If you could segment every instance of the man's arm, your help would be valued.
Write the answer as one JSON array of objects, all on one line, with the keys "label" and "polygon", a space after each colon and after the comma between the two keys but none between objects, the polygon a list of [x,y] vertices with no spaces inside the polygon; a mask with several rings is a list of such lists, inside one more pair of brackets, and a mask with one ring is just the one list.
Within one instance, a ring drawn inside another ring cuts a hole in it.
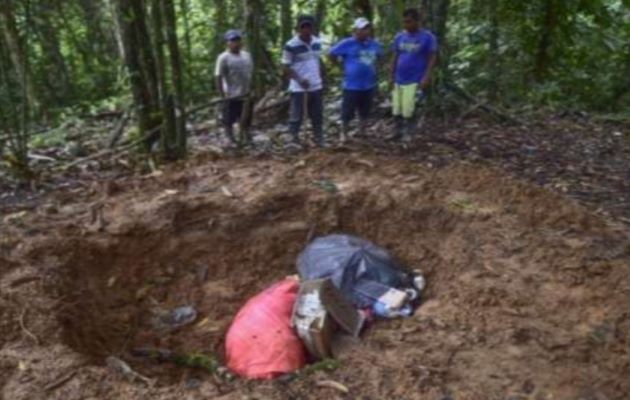
[{"label": "man's arm", "polygon": [[398,61],[398,53],[394,53],[394,54],[390,68],[390,82],[393,83],[395,82],[395,78],[396,68]]},{"label": "man's arm", "polygon": [[225,93],[223,85],[224,68],[223,67],[223,60],[220,56],[217,60],[215,70],[215,82],[216,88],[219,93],[221,97],[225,97]]},{"label": "man's arm", "polygon": [[326,67],[322,59],[320,57],[320,75],[322,83],[322,85],[324,88],[328,85],[326,85],[327,75]]},{"label": "man's arm", "polygon": [[392,85],[395,84],[396,71],[399,58],[399,43],[401,36],[400,34],[397,34],[393,42],[390,47],[393,54],[392,60],[390,68],[390,82]]},{"label": "man's arm", "polygon": [[422,88],[426,88],[430,84],[432,72],[437,61],[437,52],[432,52],[429,57],[429,60],[426,72],[421,81],[420,84]]},{"label": "man's arm", "polygon": [[374,65],[375,68],[377,72],[380,71],[386,70],[386,66],[389,61],[385,55],[384,51],[382,46],[377,41],[376,55],[376,59]]},{"label": "man's arm", "polygon": [[340,64],[340,58],[344,56],[345,50],[345,43],[347,42],[342,40],[330,49],[328,56],[329,59],[334,66],[339,66]]},{"label": "man's arm", "polygon": [[289,49],[286,46],[283,51],[282,58],[282,62],[284,74],[284,78],[288,80],[290,79],[294,80],[300,84],[304,89],[308,89],[309,84],[306,79],[301,79],[292,67],[293,55]]},{"label": "man's arm", "polygon": [[328,58],[333,65],[338,67],[340,65],[339,58],[336,56],[332,54],[330,54],[329,53]]},{"label": "man's arm", "polygon": [[437,61],[438,49],[438,45],[437,40],[435,36],[431,35],[430,38],[430,53],[427,68],[425,74],[422,78],[420,82],[420,87],[424,88],[428,87],[431,81],[432,72]]},{"label": "man's arm", "polygon": [[290,65],[284,65],[284,75],[285,79],[292,79],[296,81],[305,89],[307,89],[309,84],[307,80],[301,80],[300,78],[295,71]]},{"label": "man's arm", "polygon": [[225,97],[225,94],[223,86],[222,77],[223,76],[216,76],[215,78],[215,82],[217,90],[219,93],[221,97]]}]

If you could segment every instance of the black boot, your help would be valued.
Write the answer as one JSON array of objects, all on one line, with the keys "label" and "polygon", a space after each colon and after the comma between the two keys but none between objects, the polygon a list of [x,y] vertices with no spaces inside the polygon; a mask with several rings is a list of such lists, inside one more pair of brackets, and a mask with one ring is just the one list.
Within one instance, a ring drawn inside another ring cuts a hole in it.
[{"label": "black boot", "polygon": [[254,147],[253,141],[250,133],[248,129],[243,129],[240,131],[239,146],[240,147]]}]

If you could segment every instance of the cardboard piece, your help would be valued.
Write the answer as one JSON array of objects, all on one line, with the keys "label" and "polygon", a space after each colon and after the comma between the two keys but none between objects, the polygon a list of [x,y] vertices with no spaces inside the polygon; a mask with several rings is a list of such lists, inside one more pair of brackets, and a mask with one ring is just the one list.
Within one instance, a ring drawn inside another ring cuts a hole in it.
[{"label": "cardboard piece", "polygon": [[384,294],[378,298],[378,301],[386,305],[388,309],[396,310],[401,309],[404,305],[408,303],[409,299],[409,295],[407,292],[392,288]]},{"label": "cardboard piece", "polygon": [[331,341],[335,331],[340,328],[354,336],[358,336],[365,321],[364,316],[349,303],[332,283],[329,279],[304,281],[301,285],[295,305],[292,318],[292,323],[301,339],[309,352],[314,358],[323,359],[331,357]]}]

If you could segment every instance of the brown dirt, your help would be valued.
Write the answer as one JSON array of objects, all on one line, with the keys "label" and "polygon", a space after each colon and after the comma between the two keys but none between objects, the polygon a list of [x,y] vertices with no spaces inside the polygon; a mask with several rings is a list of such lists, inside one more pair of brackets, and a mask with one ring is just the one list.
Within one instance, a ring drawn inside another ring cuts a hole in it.
[{"label": "brown dirt", "polygon": [[[363,154],[313,153],[298,159],[218,160],[180,166],[162,175],[98,183],[96,193],[59,194],[32,214],[13,216],[3,228],[0,256],[0,398],[7,399],[302,399],[337,398],[360,399],[561,399],[625,399],[630,391],[630,311],[630,243],[627,229],[590,213],[566,198],[507,177],[497,171],[465,163],[434,171],[406,161]],[[232,317],[248,297],[295,270],[294,261],[311,233],[345,232],[363,236],[389,249],[410,267],[425,271],[429,285],[423,305],[412,318],[378,322],[364,333],[359,343],[341,337],[336,347],[341,367],[333,372],[320,372],[289,382],[227,382],[205,373],[131,358],[129,348],[151,345],[180,351],[221,354],[223,335]],[[197,323],[172,333],[157,332],[150,326],[151,309],[166,308],[192,303],[201,313]],[[154,388],[128,381],[105,368],[104,359],[111,354],[124,359],[138,371],[158,380]],[[332,379],[349,387],[349,395],[315,385],[320,379]],[[340,192],[328,193],[315,183],[323,178],[335,182]]]}]

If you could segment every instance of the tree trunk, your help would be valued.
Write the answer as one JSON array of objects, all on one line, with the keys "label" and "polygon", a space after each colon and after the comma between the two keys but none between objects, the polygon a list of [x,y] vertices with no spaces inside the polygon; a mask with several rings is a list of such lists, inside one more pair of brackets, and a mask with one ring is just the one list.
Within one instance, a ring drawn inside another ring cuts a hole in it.
[{"label": "tree trunk", "polygon": [[167,42],[169,50],[172,79],[174,90],[174,95],[173,100],[175,112],[177,137],[176,146],[176,156],[179,158],[186,156],[186,144],[187,140],[186,125],[186,116],[184,90],[182,68],[176,28],[176,24],[175,9],[173,0],[162,0],[162,9],[166,30]]},{"label": "tree trunk", "polygon": [[70,53],[68,60],[73,68],[70,69],[76,70],[76,54],[80,56],[82,65],[84,66],[86,72],[90,75],[94,74],[96,70],[93,56],[91,50],[86,45],[78,36],[76,32],[76,26],[72,22],[68,16],[72,14],[72,10],[67,7],[72,5],[70,3],[61,1],[52,2],[56,8],[57,12],[56,11],[57,18],[67,35],[68,40],[74,51]]},{"label": "tree trunk", "polygon": [[252,80],[252,88],[255,95],[260,95],[262,91],[262,82],[260,78],[260,69],[263,53],[263,42],[261,24],[260,20],[263,14],[261,0],[244,0],[243,4],[245,12],[245,27],[249,42],[249,47],[252,57],[254,66]]},{"label": "tree trunk", "polygon": [[[28,89],[30,85],[30,80],[31,76],[30,71],[29,43],[31,18],[30,0],[25,0],[25,30],[23,44],[23,61],[22,69],[24,72],[22,78],[23,83],[22,86],[23,90],[22,103],[22,126],[21,133],[17,135],[15,156],[17,163],[16,168],[20,175],[28,173],[28,151],[29,129],[31,113],[30,104],[28,97]],[[27,175],[22,175],[23,179]]]},{"label": "tree trunk", "polygon": [[37,109],[39,101],[39,95],[28,70],[25,67],[25,59],[24,44],[21,39],[16,25],[12,2],[11,0],[0,0],[0,22],[3,35],[14,69],[17,73],[20,84],[25,86],[23,89],[26,95],[28,101],[32,109]]},{"label": "tree trunk", "polygon": [[354,7],[356,10],[358,15],[362,16],[366,18],[370,21],[373,21],[373,16],[374,18],[372,5],[370,0],[355,0]]},{"label": "tree trunk", "polygon": [[400,30],[400,22],[405,6],[405,0],[395,0],[391,3],[386,3],[376,2],[376,9],[382,24],[378,28],[381,35],[386,35],[386,38],[393,38],[396,33]]},{"label": "tree trunk", "polygon": [[160,129],[160,143],[162,152],[165,159],[170,159],[174,158],[172,155],[176,140],[176,130],[175,123],[171,118],[174,114],[171,109],[172,101],[168,101],[170,98],[167,87],[166,80],[166,66],[164,50],[165,46],[164,29],[161,4],[163,0],[152,0],[151,9],[151,17],[156,70],[156,74],[158,83],[158,95],[161,108],[161,121],[162,125]]},{"label": "tree trunk", "polygon": [[159,109],[160,105],[159,100],[159,94],[158,81],[156,69],[151,40],[147,26],[146,19],[146,8],[144,0],[128,0],[133,13],[133,22],[134,32],[136,36],[136,49],[140,54],[140,64],[145,76],[145,80],[149,94],[149,101],[152,109]]},{"label": "tree trunk", "polygon": [[10,60],[9,51],[4,42],[2,35],[0,35],[0,84],[1,92],[3,95],[0,99],[0,112],[2,120],[1,128],[10,132],[16,132],[19,128],[19,122],[18,118],[19,114],[15,92],[14,76],[12,73],[12,66]]},{"label": "tree trunk", "polygon": [[116,56],[116,52],[115,35],[113,31],[107,31],[104,26],[105,17],[103,7],[107,7],[102,2],[91,0],[79,0],[79,4],[82,10],[83,16],[86,26],[86,38],[90,48],[98,60],[100,64],[104,65],[109,61]]},{"label": "tree trunk", "polygon": [[261,66],[264,60],[264,47],[262,35],[261,17],[265,14],[261,0],[243,0],[243,6],[245,13],[245,25],[249,40],[249,46],[253,62],[253,67],[251,87],[252,88],[250,97],[246,102],[241,120],[241,129],[248,129],[252,122],[253,118],[253,110],[256,99],[262,96],[263,86],[261,78]]},{"label": "tree trunk", "polygon": [[125,57],[124,45],[123,41],[122,32],[122,28],[120,25],[120,18],[118,15],[118,10],[114,2],[117,0],[106,0],[108,7],[113,18],[113,34],[115,39],[118,52],[119,58],[124,61]]},{"label": "tree trunk", "polygon": [[[138,118],[139,135],[144,138],[148,131],[152,129],[154,125],[152,115],[154,112],[153,101],[151,97],[151,93],[145,72],[142,67],[140,59],[142,55],[138,41],[137,27],[139,19],[144,17],[144,15],[137,16],[132,3],[130,0],[116,0],[116,14],[119,19],[119,25],[121,29],[120,35],[123,41],[125,61],[129,74],[132,92]],[[149,141],[146,145],[150,145]]]},{"label": "tree trunk", "polygon": [[433,0],[422,0],[421,7],[420,9],[423,22],[425,26],[434,31],[435,31],[435,26],[433,4]]},{"label": "tree trunk", "polygon": [[543,20],[540,32],[540,39],[538,43],[534,69],[534,75],[536,82],[540,83],[544,81],[548,73],[550,57],[549,52],[552,42],[552,38],[558,22],[558,13],[556,0],[546,0]]},{"label": "tree trunk", "polygon": [[214,24],[216,31],[213,55],[216,56],[223,51],[225,45],[224,44],[223,36],[227,29],[228,24],[227,9],[227,4],[226,0],[213,0],[215,13],[215,19]]},{"label": "tree trunk", "polygon": [[449,47],[446,39],[447,37],[447,23],[450,5],[450,0],[439,0],[435,13],[433,15],[433,19],[434,27],[440,49],[439,52],[439,65],[441,73],[438,76],[438,80],[443,79],[441,80],[449,79],[449,70],[450,56]]},{"label": "tree trunk", "polygon": [[56,16],[51,8],[50,2],[40,3],[38,8],[36,9],[35,28],[38,34],[40,44],[46,59],[44,66],[45,72],[47,76],[56,76],[55,80],[46,80],[50,93],[50,98],[54,99],[56,104],[63,104],[67,102],[71,93],[70,80],[70,75],[64,58],[61,52],[58,34],[59,29],[55,24],[55,20]]},{"label": "tree trunk", "polygon": [[316,35],[320,35],[320,33],[323,29],[326,16],[327,7],[326,0],[317,0],[315,7],[315,31]]},{"label": "tree trunk", "polygon": [[438,39],[438,43],[444,44],[446,40],[447,28],[447,24],[448,14],[450,6],[450,0],[439,0],[437,7],[433,16],[433,28]]},{"label": "tree trunk", "polygon": [[498,0],[490,0],[488,9],[490,29],[488,65],[488,70],[490,77],[488,84],[488,96],[489,100],[495,102],[498,97],[499,83],[500,79],[499,54],[499,35]]},{"label": "tree trunk", "polygon": [[188,0],[180,0],[180,12],[181,12],[184,25],[184,39],[186,46],[186,70],[189,70],[192,62],[192,40],[190,35],[189,12],[189,4]]},{"label": "tree trunk", "polygon": [[281,47],[292,37],[293,33],[294,27],[291,8],[292,4],[292,0],[281,0]]}]

